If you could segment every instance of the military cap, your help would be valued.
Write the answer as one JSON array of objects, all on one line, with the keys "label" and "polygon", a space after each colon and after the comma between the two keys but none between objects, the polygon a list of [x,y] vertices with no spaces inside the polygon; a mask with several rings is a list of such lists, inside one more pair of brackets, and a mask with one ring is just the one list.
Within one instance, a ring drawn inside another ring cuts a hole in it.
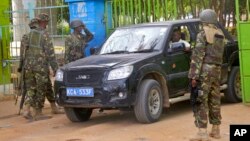
[{"label": "military cap", "polygon": [[32,28],[38,27],[38,19],[37,18],[33,18],[33,20],[32,18],[29,24],[29,27]]},{"label": "military cap", "polygon": [[49,15],[45,13],[42,13],[38,15],[37,19],[40,21],[49,21],[50,20]]},{"label": "military cap", "polygon": [[84,23],[80,20],[78,19],[71,21],[70,26],[70,28],[74,29],[75,28],[81,26],[85,27]]}]

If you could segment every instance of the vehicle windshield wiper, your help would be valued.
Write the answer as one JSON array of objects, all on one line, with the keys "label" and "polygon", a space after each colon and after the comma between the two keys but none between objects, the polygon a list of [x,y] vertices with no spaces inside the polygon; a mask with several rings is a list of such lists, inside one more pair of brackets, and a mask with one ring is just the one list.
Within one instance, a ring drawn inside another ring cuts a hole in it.
[{"label": "vehicle windshield wiper", "polygon": [[144,49],[132,52],[135,53],[139,53],[148,52],[152,52],[156,50],[154,49],[158,43],[158,38],[157,38],[151,42],[150,45],[151,45],[149,49]]},{"label": "vehicle windshield wiper", "polygon": [[118,54],[129,53],[129,51],[128,51],[122,50],[124,51],[117,51],[106,53],[104,54]]}]

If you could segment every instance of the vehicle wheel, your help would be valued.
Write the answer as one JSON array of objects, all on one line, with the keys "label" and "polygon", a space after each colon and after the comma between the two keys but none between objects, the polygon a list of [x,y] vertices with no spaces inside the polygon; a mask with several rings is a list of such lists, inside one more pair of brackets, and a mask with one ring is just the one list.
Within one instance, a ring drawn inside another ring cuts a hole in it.
[{"label": "vehicle wheel", "polygon": [[227,102],[230,102],[234,103],[242,101],[241,87],[240,72],[239,67],[237,66],[235,67],[233,67],[230,73],[228,81],[228,87],[226,91],[225,98]]},{"label": "vehicle wheel", "polygon": [[154,80],[148,79],[145,80],[144,79],[139,88],[139,90],[137,96],[137,98],[134,109],[135,115],[138,121],[142,123],[151,123],[156,121],[160,118],[162,111],[163,104],[163,100],[162,91],[160,86],[158,82]]},{"label": "vehicle wheel", "polygon": [[64,109],[67,117],[70,121],[75,122],[81,122],[89,120],[90,117],[92,113],[92,109],[84,108],[73,108],[65,107]]}]

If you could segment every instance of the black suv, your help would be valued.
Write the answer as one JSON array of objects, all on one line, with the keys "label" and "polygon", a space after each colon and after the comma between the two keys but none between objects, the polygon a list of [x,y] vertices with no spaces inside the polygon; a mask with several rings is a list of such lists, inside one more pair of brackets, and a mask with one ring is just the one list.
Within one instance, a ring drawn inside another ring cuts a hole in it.
[{"label": "black suv", "polygon": [[[102,110],[111,109],[121,109],[119,110],[129,109],[133,110],[138,121],[144,123],[149,123],[157,121],[161,115],[163,107],[168,107],[173,103],[180,101],[189,99],[189,88],[188,90],[189,80],[187,77],[189,67],[191,51],[185,47],[182,43],[172,43],[171,39],[174,29],[180,29],[182,39],[190,43],[192,49],[195,45],[196,36],[202,26],[198,19],[190,19],[188,20],[179,20],[153,23],[133,25],[127,27],[117,28],[105,42],[97,53],[93,55],[73,62],[65,65],[57,71],[55,83],[55,90],[58,104],[64,107],[68,119],[74,122],[89,120],[93,109],[98,108]],[[241,100],[239,66],[238,49],[237,44],[223,27],[218,25],[224,33],[226,38],[226,43],[224,57],[224,63],[222,66],[221,88],[225,93],[225,98],[231,102],[237,102]]]}]

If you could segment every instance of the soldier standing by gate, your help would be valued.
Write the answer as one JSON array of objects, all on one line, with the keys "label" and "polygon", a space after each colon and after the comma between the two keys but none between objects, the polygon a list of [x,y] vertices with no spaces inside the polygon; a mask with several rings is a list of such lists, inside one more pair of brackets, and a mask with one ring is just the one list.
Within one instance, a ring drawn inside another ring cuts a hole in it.
[{"label": "soldier standing by gate", "polygon": [[188,77],[191,79],[191,83],[192,87],[197,87],[198,81],[200,85],[200,89],[196,101],[196,107],[194,111],[195,120],[195,124],[199,129],[198,134],[193,138],[189,140],[194,141],[206,141],[210,140],[208,136],[207,130],[208,116],[209,118],[209,122],[213,125],[211,133],[209,135],[214,138],[220,138],[220,131],[219,126],[221,123],[221,114],[220,103],[221,105],[220,96],[220,87],[221,65],[223,60],[224,44],[224,36],[222,32],[216,27],[217,21],[217,16],[215,12],[210,9],[206,9],[200,13],[200,19],[202,23],[202,30],[198,33],[196,45],[192,52],[190,68]]},{"label": "soldier standing by gate", "polygon": [[[56,106],[55,101],[55,96],[52,87],[51,81],[48,73],[47,77],[48,75],[47,81],[48,79],[46,92],[46,97],[50,103],[51,107],[51,112],[54,114],[61,114],[65,112],[59,110]],[[24,63],[26,51],[28,49],[29,41],[29,34],[25,34],[22,38],[20,52],[20,62],[18,70],[18,72],[25,71],[21,68],[24,68]],[[39,27],[38,22],[38,18],[35,18],[30,21],[29,26],[31,30],[34,29],[38,29]],[[25,106],[23,114],[24,117],[28,119],[31,118],[32,118],[30,110],[30,106]],[[22,109],[22,105],[23,105],[26,95],[26,90],[22,90],[22,98],[20,106],[20,110]],[[24,83],[25,79],[25,77],[24,76],[20,77],[23,78],[22,83]],[[26,89],[24,84],[21,89]],[[21,74],[24,75],[24,73]]]},{"label": "soldier standing by gate", "polygon": [[[22,96],[20,106],[19,115],[21,110],[25,101],[26,94],[25,77],[25,70],[24,68],[25,66],[26,52],[28,48],[29,42],[29,34],[24,34],[22,37],[20,49],[20,61],[18,69],[18,72],[22,74],[20,82],[21,96]],[[30,106],[28,103],[24,108],[23,116],[28,119],[32,118],[30,110]],[[31,30],[37,28],[38,28],[38,19],[35,18],[30,21],[29,26]]]},{"label": "soldier standing by gate", "polygon": [[40,120],[38,119],[49,117],[47,116],[42,115],[42,109],[44,106],[45,97],[47,88],[49,70],[48,65],[50,65],[52,69],[54,74],[58,68],[55,57],[53,45],[51,40],[47,31],[45,31],[47,25],[49,20],[49,18],[47,14],[40,14],[37,19],[38,19],[38,23],[39,27],[30,31],[29,36],[29,43],[28,48],[26,52],[25,67],[25,76],[26,80],[25,81],[27,92],[27,98],[25,102],[26,107],[32,107],[35,113],[31,116],[36,120]]},{"label": "soldier standing by gate", "polygon": [[[84,57],[84,53],[85,47],[87,42],[91,41],[93,38],[93,34],[89,31],[81,20],[74,20],[70,23],[70,27],[74,30],[72,34],[68,36],[65,40],[65,64],[80,59]],[[80,32],[82,32],[83,29],[86,35],[84,35]]]}]

